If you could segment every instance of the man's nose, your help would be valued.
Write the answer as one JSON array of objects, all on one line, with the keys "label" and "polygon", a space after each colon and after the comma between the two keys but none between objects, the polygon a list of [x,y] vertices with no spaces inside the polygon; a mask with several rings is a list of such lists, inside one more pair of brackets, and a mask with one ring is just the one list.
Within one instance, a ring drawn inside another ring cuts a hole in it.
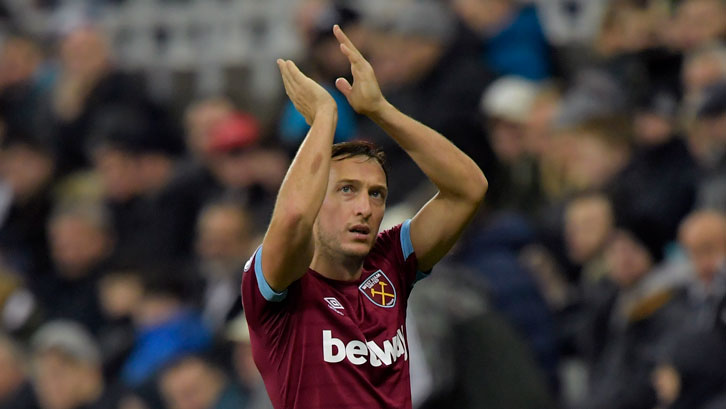
[{"label": "man's nose", "polygon": [[356,214],[361,216],[367,219],[372,214],[372,210],[369,198],[367,194],[360,194],[356,199],[356,209],[355,207]]}]

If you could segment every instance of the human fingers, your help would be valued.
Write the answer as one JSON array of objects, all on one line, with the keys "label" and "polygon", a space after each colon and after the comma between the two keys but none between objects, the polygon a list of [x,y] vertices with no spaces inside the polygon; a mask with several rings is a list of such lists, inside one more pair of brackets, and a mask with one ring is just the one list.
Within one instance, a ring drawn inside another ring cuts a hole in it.
[{"label": "human fingers", "polygon": [[346,98],[349,97],[352,92],[352,87],[350,83],[349,83],[347,79],[341,77],[336,79],[335,84],[336,87]]},{"label": "human fingers", "polygon": [[279,60],[278,64],[281,74],[281,76],[286,93],[291,97],[293,92],[293,86],[291,83],[288,66],[285,61]]},{"label": "human fingers", "polygon": [[291,80],[292,79],[297,83],[301,83],[306,80],[310,78],[302,72],[296,65],[293,61],[289,61],[288,64],[288,72],[290,76]]},{"label": "human fingers", "polygon": [[351,63],[359,62],[364,59],[361,53],[338,25],[334,25],[333,32],[336,38],[339,42],[341,50],[348,58]]}]

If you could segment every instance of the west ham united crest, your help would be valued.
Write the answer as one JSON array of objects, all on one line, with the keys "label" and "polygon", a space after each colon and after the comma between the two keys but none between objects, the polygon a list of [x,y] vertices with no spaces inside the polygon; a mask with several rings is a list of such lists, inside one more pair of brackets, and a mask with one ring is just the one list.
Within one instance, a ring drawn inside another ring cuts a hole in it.
[{"label": "west ham united crest", "polygon": [[378,306],[386,308],[392,308],[396,302],[396,290],[392,283],[384,273],[379,269],[360,284],[359,289],[373,303]]}]

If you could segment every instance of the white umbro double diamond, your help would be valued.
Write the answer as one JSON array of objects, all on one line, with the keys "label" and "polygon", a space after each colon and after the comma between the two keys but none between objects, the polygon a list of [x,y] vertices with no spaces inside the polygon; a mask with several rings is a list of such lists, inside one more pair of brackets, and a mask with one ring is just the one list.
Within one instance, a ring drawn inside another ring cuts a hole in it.
[{"label": "white umbro double diamond", "polygon": [[340,310],[344,309],[343,305],[334,297],[325,297],[324,299],[328,304],[329,308],[330,308],[337,313],[341,315],[343,315],[343,314]]}]

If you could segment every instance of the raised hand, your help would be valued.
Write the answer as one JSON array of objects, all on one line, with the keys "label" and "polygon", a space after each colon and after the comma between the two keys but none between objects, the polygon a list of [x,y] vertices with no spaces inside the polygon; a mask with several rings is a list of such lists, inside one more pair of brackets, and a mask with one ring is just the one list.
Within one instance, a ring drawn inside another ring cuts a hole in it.
[{"label": "raised hand", "polygon": [[291,101],[295,107],[304,117],[308,125],[312,125],[316,115],[321,109],[328,108],[336,108],[335,102],[331,95],[319,84],[302,73],[296,65],[290,60],[284,61],[278,58],[277,63],[280,70],[285,90]]},{"label": "raised hand", "polygon": [[375,114],[386,102],[382,94],[372,67],[338,25],[333,26],[333,32],[340,44],[340,49],[350,62],[353,79],[352,85],[344,78],[338,78],[335,83],[336,87],[346,98],[355,111],[361,114],[368,115]]}]

